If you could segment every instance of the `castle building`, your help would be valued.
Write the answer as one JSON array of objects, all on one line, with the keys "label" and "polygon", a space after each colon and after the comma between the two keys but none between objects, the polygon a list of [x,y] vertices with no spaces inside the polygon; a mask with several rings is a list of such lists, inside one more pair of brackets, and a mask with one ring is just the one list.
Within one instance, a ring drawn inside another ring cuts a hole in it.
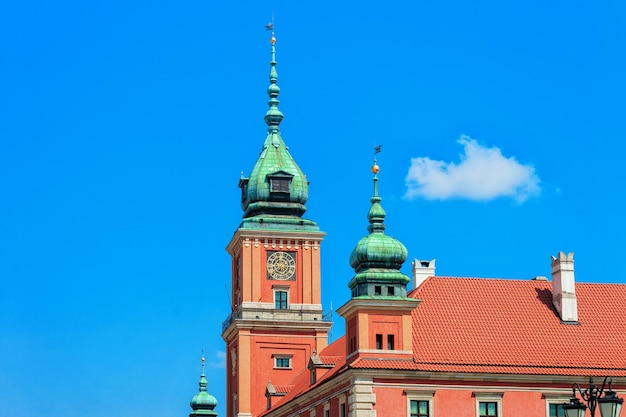
[{"label": "castle building", "polygon": [[346,301],[337,311],[345,320],[346,334],[328,345],[328,334],[331,324],[322,314],[320,260],[324,234],[315,222],[303,217],[308,196],[308,181],[288,151],[278,129],[284,114],[279,111],[275,39],[272,33],[270,66],[269,107],[264,119],[269,128],[260,154],[249,176],[240,178],[243,219],[226,249],[232,258],[232,310],[223,325],[222,335],[227,349],[226,390],[226,417],[513,417],[563,417],[563,405],[571,399],[573,383],[585,384],[589,377],[612,377],[609,391],[626,392],[626,285],[582,283],[575,282],[573,254],[560,253],[551,259],[552,277],[523,280],[436,276],[435,261],[413,261],[411,278],[400,271],[407,258],[407,250],[401,242],[385,234],[385,212],[379,192],[379,166],[373,161],[373,193],[367,214],[369,232],[357,243],[349,258],[355,275],[347,280]]}]

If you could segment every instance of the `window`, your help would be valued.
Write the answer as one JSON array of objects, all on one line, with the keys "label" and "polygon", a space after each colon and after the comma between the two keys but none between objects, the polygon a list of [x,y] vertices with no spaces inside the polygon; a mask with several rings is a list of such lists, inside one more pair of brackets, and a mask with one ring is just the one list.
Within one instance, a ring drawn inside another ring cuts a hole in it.
[{"label": "window", "polygon": [[387,338],[387,349],[390,350],[394,350],[394,335],[388,335]]},{"label": "window", "polygon": [[410,400],[410,410],[409,417],[430,417],[429,410],[429,401],[421,400]]},{"label": "window", "polygon": [[414,390],[410,389],[404,391],[407,398],[407,417],[429,417],[433,416],[433,399],[435,391]]},{"label": "window", "polygon": [[374,286],[374,295],[382,295],[382,286]]},{"label": "window", "polygon": [[383,339],[383,335],[381,334],[376,334],[376,349],[382,350]]},{"label": "window", "polygon": [[550,404],[549,405],[549,417],[564,417],[565,415],[563,406],[565,405],[563,404],[558,404],[552,403]]},{"label": "window", "polygon": [[395,295],[395,288],[393,287],[388,287],[387,290],[387,295],[391,296]]},{"label": "window", "polygon": [[497,407],[498,403],[496,402],[479,402],[479,417],[496,417],[498,416]]},{"label": "window", "polygon": [[288,354],[275,354],[273,355],[274,361],[274,368],[277,369],[291,369],[291,361],[292,355]]},{"label": "window", "polygon": [[276,358],[275,359],[275,368],[290,368],[290,359],[288,358],[282,358],[278,357]]},{"label": "window", "polygon": [[324,417],[330,417],[330,405],[329,403],[325,403],[324,406]]},{"label": "window", "polygon": [[502,398],[504,394],[503,392],[474,392],[473,395],[476,399],[476,417],[498,417],[502,416]]},{"label": "window", "polygon": [[275,308],[278,309],[287,309],[288,307],[288,292],[286,291],[281,290],[277,290],[274,292],[275,302]]},{"label": "window", "polygon": [[291,178],[285,177],[272,177],[274,178],[270,178],[271,190],[272,194],[277,192],[282,193],[289,193],[289,186]]},{"label": "window", "polygon": [[285,172],[277,172],[267,176],[269,183],[269,188],[271,199],[274,201],[288,201],[290,196],[290,184],[292,180],[293,176]]},{"label": "window", "polygon": [[561,393],[553,393],[547,392],[543,393],[543,397],[546,401],[546,416],[551,417],[564,417],[565,415],[563,406],[569,402],[570,396],[568,395],[564,395]]},{"label": "window", "polygon": [[346,406],[345,402],[341,402],[339,405],[339,417],[346,417]]}]

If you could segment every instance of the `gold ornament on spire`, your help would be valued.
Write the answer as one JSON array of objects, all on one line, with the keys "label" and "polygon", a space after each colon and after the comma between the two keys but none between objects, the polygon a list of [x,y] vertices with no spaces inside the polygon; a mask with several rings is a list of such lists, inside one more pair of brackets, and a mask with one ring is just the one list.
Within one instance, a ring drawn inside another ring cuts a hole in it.
[{"label": "gold ornament on spire", "polygon": [[378,145],[374,147],[374,163],[371,169],[372,173],[375,175],[380,171],[380,167],[377,164],[376,154],[378,154],[382,149],[382,145]]}]

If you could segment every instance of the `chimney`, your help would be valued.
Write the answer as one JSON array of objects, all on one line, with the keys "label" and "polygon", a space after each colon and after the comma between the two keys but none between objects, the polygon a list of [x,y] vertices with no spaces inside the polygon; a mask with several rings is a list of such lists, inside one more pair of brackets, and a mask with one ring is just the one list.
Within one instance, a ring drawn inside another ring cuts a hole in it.
[{"label": "chimney", "polygon": [[430,276],[435,276],[435,259],[428,261],[421,261],[415,258],[412,264],[412,268],[413,288],[416,288]]},{"label": "chimney", "polygon": [[577,307],[577,302],[575,292],[574,267],[574,253],[572,252],[566,255],[564,252],[559,252],[557,257],[551,256],[552,262],[552,287],[553,303],[563,322],[578,322]]}]

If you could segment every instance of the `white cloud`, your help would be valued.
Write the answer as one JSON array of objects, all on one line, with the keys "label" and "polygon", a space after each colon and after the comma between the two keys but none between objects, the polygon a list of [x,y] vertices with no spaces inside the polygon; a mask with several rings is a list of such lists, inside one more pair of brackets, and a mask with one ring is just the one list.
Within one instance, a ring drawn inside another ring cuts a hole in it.
[{"label": "white cloud", "polygon": [[216,351],[213,360],[209,361],[208,361],[207,365],[213,368],[224,368],[226,364],[226,353],[222,351]]},{"label": "white cloud", "polygon": [[475,140],[463,134],[457,142],[465,148],[459,163],[434,160],[427,157],[412,158],[410,168],[406,178],[407,191],[405,197],[410,199],[421,197],[428,199],[440,199],[461,198],[478,201],[491,200],[500,197],[510,197],[521,203],[527,199],[538,195],[540,191],[540,180],[536,174],[533,166],[520,164],[514,157],[505,157],[499,148],[482,146]]}]

